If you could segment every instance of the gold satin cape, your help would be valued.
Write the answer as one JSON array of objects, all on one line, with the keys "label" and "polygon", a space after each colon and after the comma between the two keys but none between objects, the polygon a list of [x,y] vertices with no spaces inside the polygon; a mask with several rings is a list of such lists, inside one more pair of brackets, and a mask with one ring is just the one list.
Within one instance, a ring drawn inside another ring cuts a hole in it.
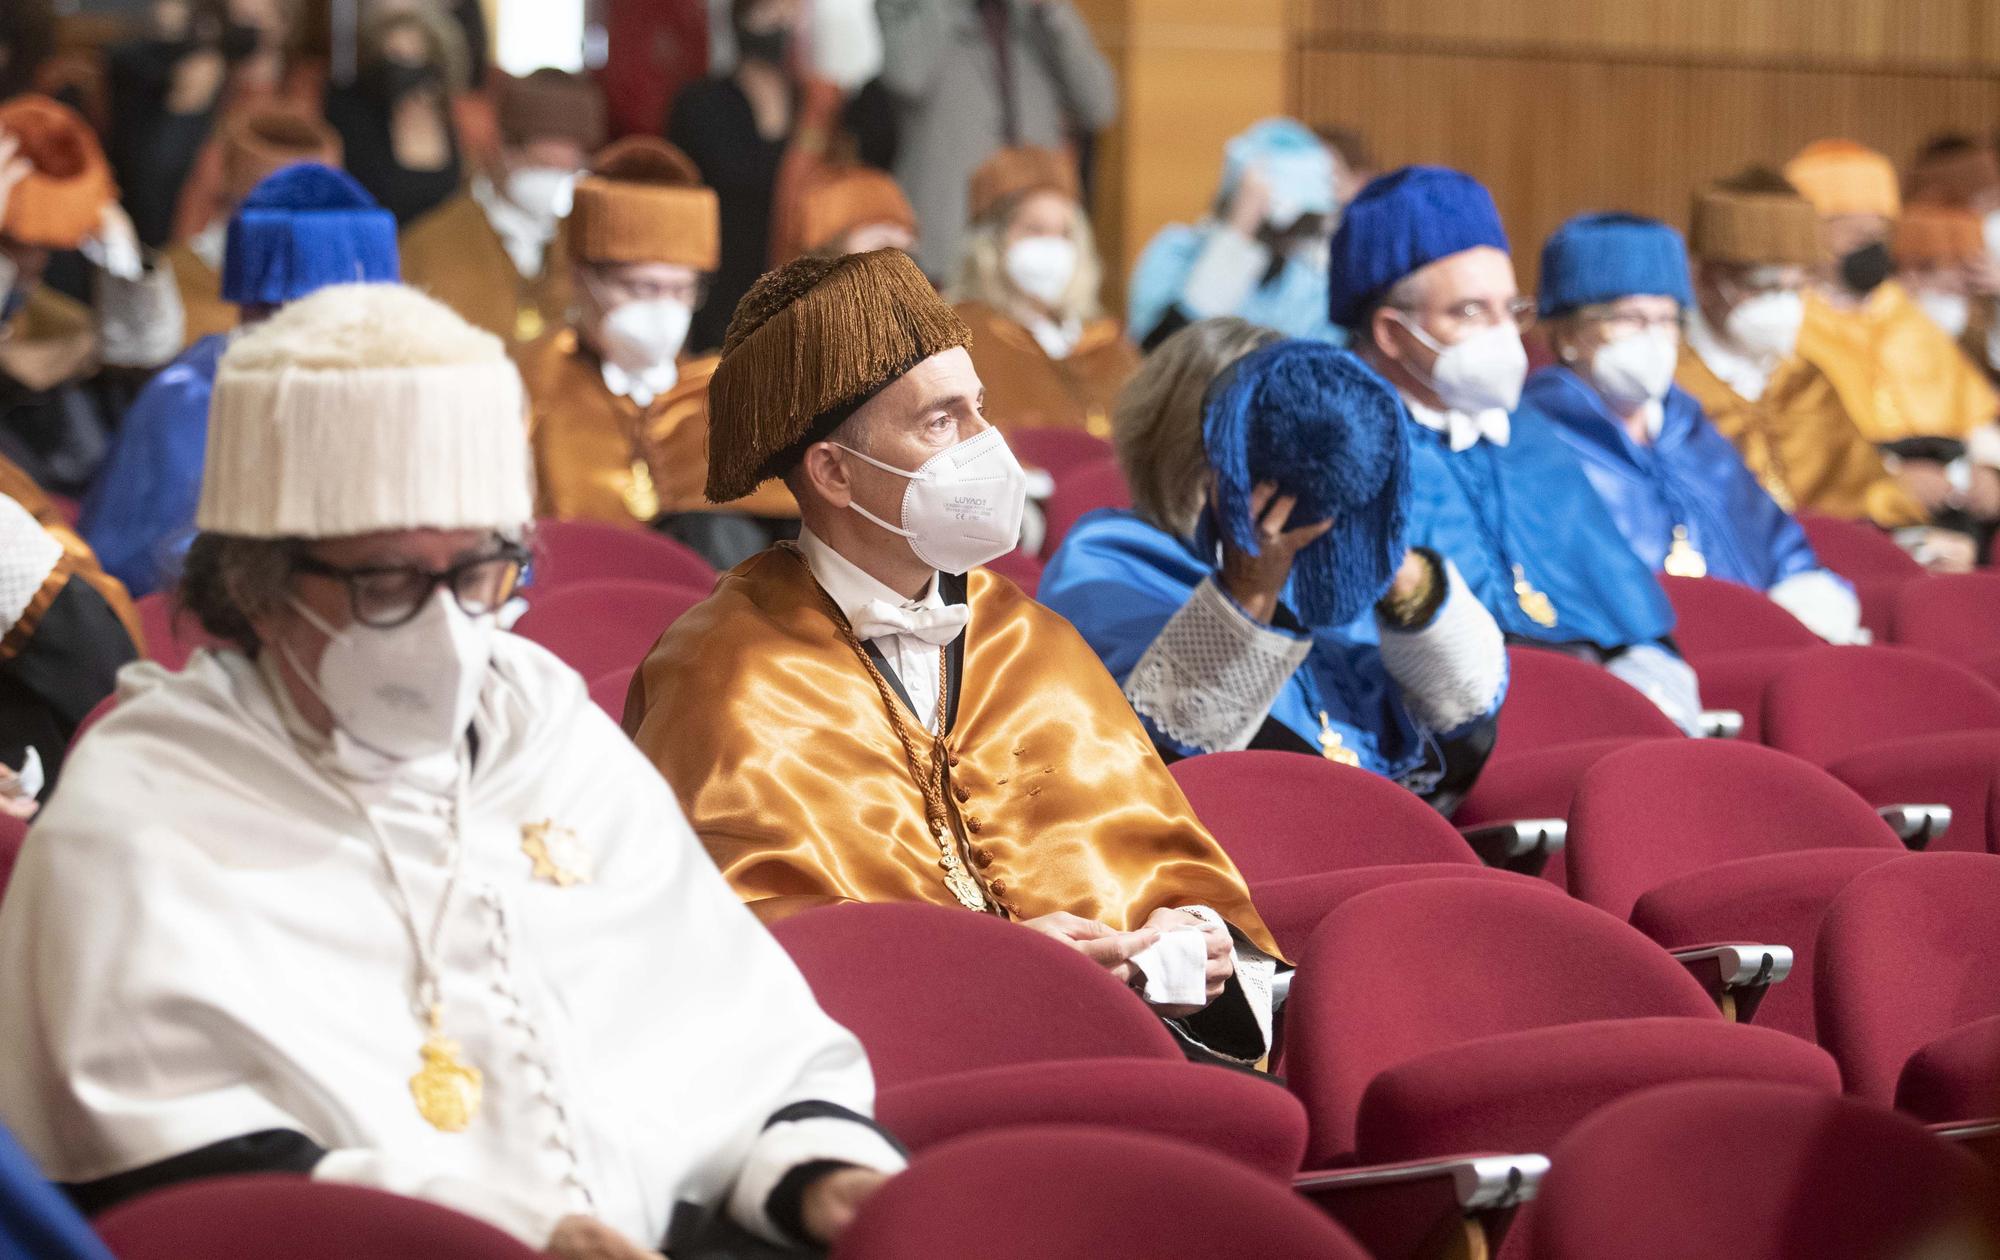
[{"label": "gold satin cape", "polygon": [[1108,440],[1111,431],[1110,412],[1117,395],[1138,368],[1141,357],[1116,320],[1100,319],[1086,324],[1078,344],[1066,359],[1052,359],[1026,327],[1000,310],[981,302],[967,301],[954,308],[974,334],[968,350],[986,393],[985,414],[1002,432],[1045,428],[1078,429]]},{"label": "gold satin cape", "polygon": [[1867,440],[1880,445],[1923,436],[1964,440],[1973,430],[1993,423],[2000,412],[2000,397],[1954,340],[1927,317],[1898,282],[1885,281],[1853,311],[1837,310],[1816,295],[1808,301],[1797,352],[1827,377],[1856,426]]},{"label": "gold satin cape", "polygon": [[184,349],[207,336],[230,332],[238,326],[240,315],[238,306],[221,298],[221,276],[183,241],[175,243],[163,251],[163,257],[172,270],[185,315]]},{"label": "gold satin cape", "polygon": [[559,231],[545,250],[540,276],[523,278],[478,202],[468,193],[461,193],[413,222],[403,231],[399,244],[402,282],[427,292],[473,324],[497,335],[513,350],[563,324],[571,301],[570,270]]},{"label": "gold satin cape", "polygon": [[[843,901],[920,901],[957,906],[943,879],[923,800],[872,680],[836,626],[835,615],[797,550],[781,544],[725,573],[710,598],[678,619],[660,639],[635,677],[625,710],[625,727],[670,782],[710,855],[741,896],[767,922],[811,906]],[[947,805],[955,838],[991,902],[1017,921],[1063,910],[1125,930],[1137,929],[1158,908],[1206,904],[1267,955],[1281,957],[1233,863],[1197,820],[1114,680],[1071,626],[1000,577],[976,569],[968,578],[969,621],[949,741]],[[924,753],[930,736],[906,709],[901,716]]]}]

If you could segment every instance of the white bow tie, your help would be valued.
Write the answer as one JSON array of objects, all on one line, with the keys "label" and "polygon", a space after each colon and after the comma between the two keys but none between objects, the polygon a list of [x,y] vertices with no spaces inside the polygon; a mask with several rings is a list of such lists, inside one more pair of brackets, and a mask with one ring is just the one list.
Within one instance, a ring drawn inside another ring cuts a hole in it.
[{"label": "white bow tie", "polygon": [[852,613],[853,630],[858,638],[865,640],[894,635],[910,635],[936,646],[947,646],[961,634],[969,620],[969,607],[963,604],[946,605],[935,608],[907,608],[877,598],[864,604]]},{"label": "white bow tie", "polygon": [[1449,414],[1447,435],[1450,449],[1457,452],[1469,449],[1483,439],[1497,446],[1506,447],[1511,439],[1511,426],[1508,413],[1500,408],[1474,414],[1455,412]]}]

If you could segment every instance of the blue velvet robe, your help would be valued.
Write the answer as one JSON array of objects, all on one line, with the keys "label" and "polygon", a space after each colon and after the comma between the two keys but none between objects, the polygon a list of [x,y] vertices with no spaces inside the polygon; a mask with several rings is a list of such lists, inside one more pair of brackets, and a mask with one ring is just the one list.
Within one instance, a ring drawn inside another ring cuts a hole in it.
[{"label": "blue velvet robe", "polygon": [[112,449],[86,498],[78,527],[108,572],[120,579],[136,599],[168,584],[192,535],[202,479],[210,398],[219,361],[227,344],[227,334],[214,334],[196,342],[146,384],[127,412]]},{"label": "blue velvet robe", "polygon": [[[1148,245],[1135,265],[1128,292],[1128,331],[1135,343],[1144,343],[1170,311],[1180,306],[1186,283],[1212,232],[1222,230],[1219,225],[1207,221],[1199,225],[1172,224],[1160,231]],[[1289,336],[1345,344],[1347,335],[1328,318],[1329,287],[1326,269],[1294,255],[1284,260],[1275,277],[1253,289],[1239,309],[1227,313]]]},{"label": "blue velvet robe", "polygon": [[[1216,565],[1185,541],[1152,525],[1129,510],[1105,509],[1086,514],[1068,534],[1042,576],[1037,599],[1072,622],[1122,687],[1144,653]],[[1310,631],[1294,622],[1286,628],[1312,637],[1312,651],[1287,684],[1268,715],[1311,749],[1319,747],[1320,711],[1365,768],[1404,783],[1420,794],[1429,795],[1446,756],[1439,744],[1491,720],[1498,708],[1452,733],[1424,730],[1402,701],[1400,689],[1382,662],[1371,609],[1346,628]],[[1185,756],[1204,751],[1177,744],[1147,721],[1148,731],[1164,752]]]},{"label": "blue velvet robe", "polygon": [[1676,525],[1686,526],[1691,544],[1705,558],[1709,575],[1765,591],[1786,578],[1821,567],[1800,525],[1780,508],[1748,470],[1736,448],[1714,428],[1694,397],[1675,386],[1664,400],[1662,428],[1650,447],[1637,443],[1589,385],[1566,367],[1551,366],[1536,373],[1527,384],[1520,410],[1548,420],[1572,450],[1622,534],[1643,563],[1657,572],[1662,566]]},{"label": "blue velvet robe", "polygon": [[[1674,614],[1652,570],[1633,553],[1552,422],[1531,411],[1514,415],[1510,443],[1503,448],[1482,440],[1463,452],[1451,452],[1444,435],[1411,420],[1411,546],[1427,546],[1454,561],[1464,579],[1509,637],[1554,644],[1589,644],[1604,653],[1662,640],[1673,630]],[[1552,600],[1558,619],[1553,628],[1540,625],[1523,610],[1514,588],[1513,564],[1521,565],[1529,582]]]},{"label": "blue velvet robe", "polygon": [[[0,1257],[18,1257],[36,1260],[113,1260],[109,1250],[95,1235],[83,1217],[58,1188],[47,1181],[5,1127],[0,1127]],[[26,1064],[12,1064],[10,1070],[28,1071]]]}]

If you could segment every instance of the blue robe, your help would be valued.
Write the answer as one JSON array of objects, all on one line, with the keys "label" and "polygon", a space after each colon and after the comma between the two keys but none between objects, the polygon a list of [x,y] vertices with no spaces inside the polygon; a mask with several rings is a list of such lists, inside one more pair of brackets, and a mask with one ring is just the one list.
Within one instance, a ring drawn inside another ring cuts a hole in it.
[{"label": "blue robe", "polygon": [[[1135,265],[1127,296],[1128,332],[1135,343],[1144,343],[1170,312],[1179,307],[1189,277],[1212,232],[1223,229],[1209,221],[1199,225],[1172,224],[1161,230],[1151,241]],[[1329,289],[1326,269],[1297,256],[1288,256],[1274,278],[1256,287],[1238,309],[1227,313],[1289,336],[1346,344],[1346,334],[1328,319]],[[1192,312],[1181,312],[1191,321]]]},{"label": "blue robe", "polygon": [[1747,468],[1736,448],[1712,426],[1697,400],[1676,386],[1663,401],[1663,425],[1651,445],[1640,445],[1604,405],[1598,393],[1568,368],[1553,365],[1538,372],[1527,383],[1520,411],[1547,419],[1575,454],[1621,533],[1644,564],[1656,571],[1662,567],[1677,524],[1686,527],[1691,545],[1705,558],[1709,576],[1767,591],[1782,580],[1820,567],[1801,526],[1777,505]]},{"label": "blue robe", "polygon": [[[1411,420],[1411,546],[1426,546],[1453,560],[1469,586],[1510,638],[1565,645],[1589,644],[1603,654],[1664,639],[1673,629],[1674,614],[1652,571],[1631,550],[1554,425],[1533,411],[1514,415],[1510,443],[1503,448],[1483,440],[1463,452],[1451,452],[1444,435]],[[1543,627],[1526,613],[1514,588],[1513,564],[1521,565],[1530,584],[1551,599],[1558,617],[1554,627]]]},{"label": "blue robe", "polygon": [[[0,1127],[0,1257],[40,1260],[112,1260],[110,1251],[94,1234],[84,1218],[57,1187],[49,1183],[4,1127]],[[12,1064],[10,1070],[28,1071],[26,1064]]]},{"label": "blue robe", "polygon": [[[1149,646],[1215,567],[1188,543],[1148,523],[1130,510],[1104,509],[1086,514],[1066,537],[1041,578],[1037,599],[1074,624],[1122,687]],[[1273,705],[1268,718],[1295,734],[1306,750],[1319,748],[1320,712],[1363,766],[1428,796],[1446,758],[1438,744],[1492,719],[1492,712],[1453,732],[1428,732],[1403,704],[1400,688],[1382,664],[1371,609],[1346,628],[1308,631],[1294,621],[1287,628],[1313,639],[1312,649]],[[1183,757],[1205,751],[1177,744],[1146,720],[1148,731],[1163,751]]]},{"label": "blue robe", "polygon": [[86,498],[78,528],[109,572],[121,580],[136,599],[166,585],[192,537],[202,478],[210,398],[219,361],[227,344],[227,334],[215,334],[197,341],[147,383],[127,412],[111,453]]}]

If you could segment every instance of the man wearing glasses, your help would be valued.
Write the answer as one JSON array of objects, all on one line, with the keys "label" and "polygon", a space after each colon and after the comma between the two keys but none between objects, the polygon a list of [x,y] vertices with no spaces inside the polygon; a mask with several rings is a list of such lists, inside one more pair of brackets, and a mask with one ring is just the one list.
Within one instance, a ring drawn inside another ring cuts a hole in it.
[{"label": "man wearing glasses", "polygon": [[1518,292],[1503,226],[1488,190],[1464,173],[1436,167],[1408,167],[1375,180],[1352,203],[1333,242],[1330,316],[1349,330],[1354,348],[1398,390],[1412,418],[1410,546],[1425,546],[1449,557],[1509,638],[1555,648],[1598,663],[1643,692],[1685,731],[1699,730],[1701,708],[1693,673],[1668,641],[1674,615],[1652,573],[1633,553],[1553,426],[1538,416],[1515,416],[1528,366],[1520,334],[1532,321],[1536,305]]},{"label": "man wearing glasses", "polygon": [[81,744],[18,863],[1,915],[0,1031],[0,1121],[86,1211],[177,1180],[277,1170],[424,1197],[481,1217],[562,1260],[714,1256],[721,1235],[751,1231],[765,1244],[829,1243],[902,1155],[868,1119],[873,1086],[861,1046],[819,1010],[802,978],[705,856],[668,787],[557,660],[494,625],[520,574],[531,497],[520,382],[499,341],[412,289],[381,284],[326,287],[233,340],[218,371],[201,505],[180,593],[186,610],[229,647],[198,653],[179,675],[143,665],[125,673],[120,705]]}]

